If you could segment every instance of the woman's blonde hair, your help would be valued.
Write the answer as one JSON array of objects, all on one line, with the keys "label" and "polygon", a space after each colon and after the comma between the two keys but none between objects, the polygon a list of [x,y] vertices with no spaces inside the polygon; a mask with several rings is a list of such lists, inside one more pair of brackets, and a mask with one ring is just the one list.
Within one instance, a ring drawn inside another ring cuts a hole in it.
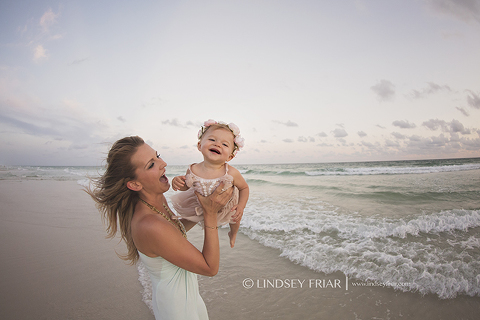
[{"label": "woman's blonde hair", "polygon": [[115,142],[111,148],[106,159],[107,164],[105,173],[97,179],[91,179],[91,186],[93,183],[93,189],[88,186],[85,190],[92,198],[96,202],[96,206],[102,215],[102,221],[107,225],[106,229],[108,238],[113,238],[116,234],[119,226],[121,233],[121,238],[126,242],[128,253],[125,255],[119,255],[119,257],[125,260],[129,260],[133,264],[138,260],[139,256],[131,234],[131,222],[135,207],[139,199],[138,193],[127,188],[127,182],[136,179],[135,168],[131,161],[132,156],[137,150],[141,146],[145,143],[143,139],[137,136],[133,136],[123,138]]}]

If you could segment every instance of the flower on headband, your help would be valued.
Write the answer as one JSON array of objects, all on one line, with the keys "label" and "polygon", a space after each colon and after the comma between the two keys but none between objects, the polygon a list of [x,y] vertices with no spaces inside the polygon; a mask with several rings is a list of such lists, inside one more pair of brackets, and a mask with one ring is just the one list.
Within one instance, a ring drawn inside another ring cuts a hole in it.
[{"label": "flower on headband", "polygon": [[234,153],[235,156],[239,150],[244,147],[244,138],[240,136],[240,129],[234,123],[230,123],[227,125],[234,135],[234,142],[236,146]]},{"label": "flower on headband", "polygon": [[234,143],[238,146],[238,150],[239,149],[244,147],[244,140],[245,142],[244,138],[239,135],[237,135],[234,140]]},{"label": "flower on headband", "polygon": [[210,119],[206,121],[205,121],[203,126],[202,126],[198,132],[197,138],[200,139],[208,127],[214,124],[217,124],[217,121]]},{"label": "flower on headband", "polygon": [[229,127],[232,132],[233,132],[234,136],[238,136],[240,133],[240,129],[233,123],[229,123],[227,126]]},{"label": "flower on headband", "polygon": [[217,124],[217,121],[210,119],[204,122],[204,127],[209,127],[210,125]]}]

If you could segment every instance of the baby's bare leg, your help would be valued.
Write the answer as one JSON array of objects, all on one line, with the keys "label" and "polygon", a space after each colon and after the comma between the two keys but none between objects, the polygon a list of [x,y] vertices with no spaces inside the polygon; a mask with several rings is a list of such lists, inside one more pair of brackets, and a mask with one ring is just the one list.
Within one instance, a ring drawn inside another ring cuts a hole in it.
[{"label": "baby's bare leg", "polygon": [[240,223],[238,222],[234,224],[230,224],[230,232],[228,233],[230,240],[230,244],[231,248],[233,248],[235,244],[236,237],[238,232]]}]

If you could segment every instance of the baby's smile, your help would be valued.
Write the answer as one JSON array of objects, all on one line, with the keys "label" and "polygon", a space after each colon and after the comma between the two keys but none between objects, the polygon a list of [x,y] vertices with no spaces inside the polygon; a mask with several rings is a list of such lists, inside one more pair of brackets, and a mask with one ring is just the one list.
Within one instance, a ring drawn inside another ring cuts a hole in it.
[{"label": "baby's smile", "polygon": [[214,148],[209,149],[210,152],[218,154],[220,154],[222,153],[218,150]]}]

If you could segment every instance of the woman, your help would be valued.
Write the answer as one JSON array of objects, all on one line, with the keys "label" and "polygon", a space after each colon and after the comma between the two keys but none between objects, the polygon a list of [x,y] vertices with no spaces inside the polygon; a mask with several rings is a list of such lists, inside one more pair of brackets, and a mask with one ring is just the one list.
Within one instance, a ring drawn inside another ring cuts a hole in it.
[{"label": "woman", "polygon": [[217,274],[219,266],[219,252],[218,231],[216,225],[217,213],[225,204],[232,195],[232,187],[225,191],[222,184],[210,197],[197,196],[204,210],[205,220],[203,251],[199,252],[186,238],[186,231],[194,226],[193,222],[185,221],[183,225],[169,209],[164,194],[171,187],[165,173],[166,164],[155,151],[139,137],[126,137],[115,142],[108,154],[106,171],[98,180],[94,181],[95,190],[87,190],[97,204],[98,208],[107,224],[108,237],[114,237],[119,226],[123,240],[127,243],[128,254],[122,258],[135,263],[140,258],[149,272],[152,283],[152,300],[155,319],[209,319],[205,305],[199,294],[196,274],[211,276]]}]

